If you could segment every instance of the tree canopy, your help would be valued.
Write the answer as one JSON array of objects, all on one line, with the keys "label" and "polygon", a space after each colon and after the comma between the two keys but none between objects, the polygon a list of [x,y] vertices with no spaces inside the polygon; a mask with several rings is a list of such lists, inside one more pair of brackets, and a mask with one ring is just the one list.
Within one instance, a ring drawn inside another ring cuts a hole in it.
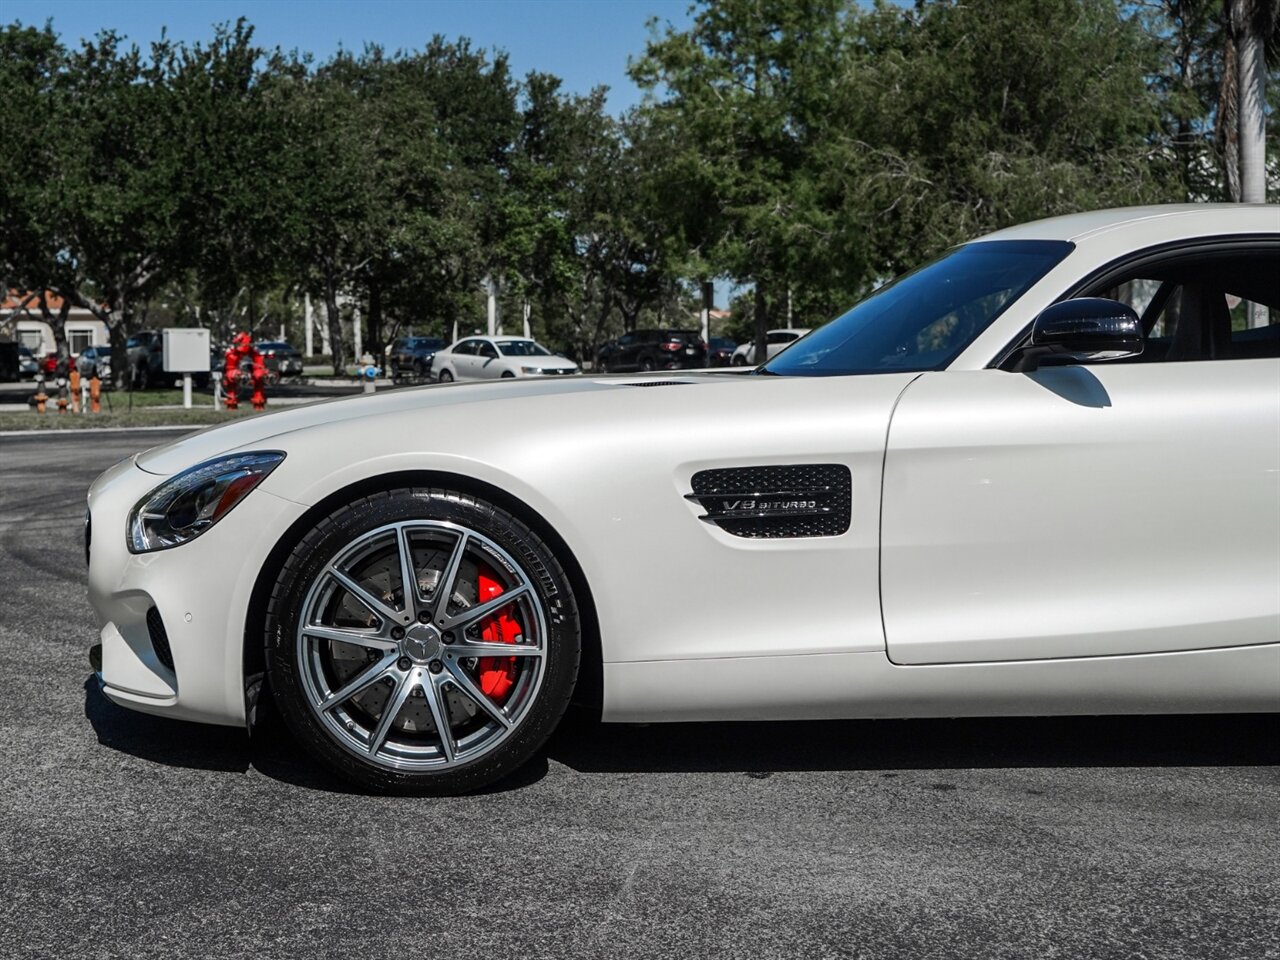
[{"label": "tree canopy", "polygon": [[575,94],[547,72],[513,77],[505,54],[436,35],[418,49],[341,51],[325,60],[261,47],[246,20],[217,27],[206,42],[129,45],[111,31],[69,47],[50,28],[13,23],[0,31],[0,282],[7,288],[52,293],[101,315],[118,338],[150,318],[275,331],[282,321],[296,325],[304,294],[322,306],[336,370],[346,359],[354,319],[374,353],[398,331],[469,332],[484,323],[486,281],[496,290],[508,329],[525,319],[551,345],[587,359],[604,339],[642,323],[693,326],[692,303],[705,280],[730,280],[752,291],[734,323],[760,337],[771,322],[815,325],[878,283],[965,238],[1015,222],[1088,208],[1238,196],[1237,59],[1247,25],[1275,73],[1277,0],[920,0],[912,7],[833,0],[702,0],[687,29],[657,28],[629,66],[646,99],[621,117],[608,113],[604,88]]}]

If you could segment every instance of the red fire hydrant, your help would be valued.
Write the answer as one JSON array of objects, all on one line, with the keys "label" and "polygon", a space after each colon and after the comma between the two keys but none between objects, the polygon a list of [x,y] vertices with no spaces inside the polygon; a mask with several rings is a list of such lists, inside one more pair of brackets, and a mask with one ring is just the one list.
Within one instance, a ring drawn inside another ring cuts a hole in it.
[{"label": "red fire hydrant", "polygon": [[224,373],[222,382],[227,410],[238,409],[238,386],[242,383],[252,387],[251,403],[255,410],[265,410],[266,400],[263,390],[267,372],[263,357],[254,346],[249,333],[242,331],[234,336],[230,348],[226,351]]}]

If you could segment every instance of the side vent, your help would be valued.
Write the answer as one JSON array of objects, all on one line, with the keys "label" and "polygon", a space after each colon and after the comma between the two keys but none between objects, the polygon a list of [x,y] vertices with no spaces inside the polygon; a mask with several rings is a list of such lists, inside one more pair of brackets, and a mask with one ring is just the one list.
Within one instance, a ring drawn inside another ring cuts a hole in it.
[{"label": "side vent", "polygon": [[701,520],[719,527],[731,535],[748,538],[796,538],[838,536],[848,531],[851,520],[851,474],[846,466],[839,464],[805,464],[795,465],[712,469],[697,472],[692,479],[692,492],[685,497],[701,505],[706,511]]},{"label": "side vent", "polygon": [[689,385],[691,381],[661,380],[645,380],[619,384],[620,386],[637,387],[654,387],[684,385]]}]

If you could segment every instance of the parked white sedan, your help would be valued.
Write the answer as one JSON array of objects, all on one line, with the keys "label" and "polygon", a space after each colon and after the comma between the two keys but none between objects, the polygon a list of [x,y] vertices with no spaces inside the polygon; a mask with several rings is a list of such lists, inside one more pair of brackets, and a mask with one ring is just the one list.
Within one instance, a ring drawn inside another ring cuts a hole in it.
[{"label": "parked white sedan", "polygon": [[[1018,226],[957,247],[878,291],[751,374],[675,372],[655,377],[551,377],[459,389],[428,386],[285,410],[201,432],[115,465],[92,485],[86,529],[90,599],[102,626],[92,659],[106,697],[131,709],[214,724],[250,724],[266,688],[305,748],[334,770],[373,790],[469,791],[513,771],[540,748],[573,695],[599,703],[605,721],[1280,711],[1280,208],[1206,205],[1104,211]],[[752,597],[748,605],[707,602],[728,595]]]},{"label": "parked white sedan", "polygon": [[536,376],[561,376],[580,373],[578,365],[528,338],[498,336],[494,337],[474,337],[463,339],[436,353],[432,359],[431,377],[440,382],[467,380],[505,379]]},{"label": "parked white sedan", "polygon": [[[782,350],[810,332],[809,328],[779,328],[766,331],[766,359],[771,359]],[[757,357],[755,341],[749,341],[737,346],[731,357],[730,363],[734,366],[753,366],[763,361]]]}]

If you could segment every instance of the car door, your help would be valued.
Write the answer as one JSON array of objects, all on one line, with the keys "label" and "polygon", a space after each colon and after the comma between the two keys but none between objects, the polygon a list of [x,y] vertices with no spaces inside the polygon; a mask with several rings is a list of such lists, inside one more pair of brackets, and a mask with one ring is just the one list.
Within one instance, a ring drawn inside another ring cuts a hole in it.
[{"label": "car door", "polygon": [[475,372],[475,351],[478,346],[479,340],[469,339],[456,344],[451,350],[446,362],[452,367],[456,378],[461,380],[474,378]]},{"label": "car door", "polygon": [[499,353],[493,342],[486,340],[478,340],[477,345],[477,353],[473,359],[474,369],[474,376],[479,379],[493,379],[499,377],[504,366],[501,362]]},{"label": "car door", "polygon": [[[1023,660],[1139,654],[1280,642],[1280,250],[1261,242],[1247,251],[1224,250],[1145,263],[1137,274],[1090,293],[1128,299],[1142,315],[1146,339],[1143,355],[1130,361],[1042,367],[1026,374],[995,369],[924,373],[905,391],[893,414],[885,460],[880,591],[890,660],[902,664]],[[1250,297],[1269,322],[1249,327]]]}]

